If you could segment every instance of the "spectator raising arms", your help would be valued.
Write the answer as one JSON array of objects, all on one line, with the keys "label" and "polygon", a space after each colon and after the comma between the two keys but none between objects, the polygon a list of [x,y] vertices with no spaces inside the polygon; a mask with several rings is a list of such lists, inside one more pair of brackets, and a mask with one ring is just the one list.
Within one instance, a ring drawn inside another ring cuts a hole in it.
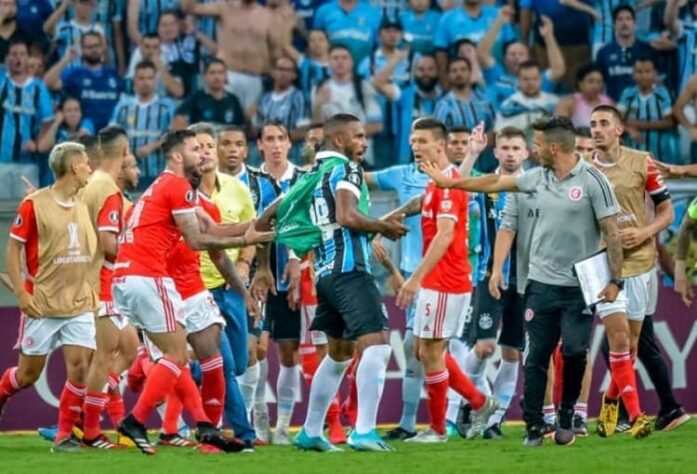
[{"label": "spectator raising arms", "polygon": [[95,131],[92,122],[88,119],[83,117],[81,105],[78,99],[68,96],[61,101],[54,119],[49,128],[41,136],[38,143],[38,151],[41,153],[48,153],[54,145],[66,141],[74,141],[83,136],[94,135]]}]

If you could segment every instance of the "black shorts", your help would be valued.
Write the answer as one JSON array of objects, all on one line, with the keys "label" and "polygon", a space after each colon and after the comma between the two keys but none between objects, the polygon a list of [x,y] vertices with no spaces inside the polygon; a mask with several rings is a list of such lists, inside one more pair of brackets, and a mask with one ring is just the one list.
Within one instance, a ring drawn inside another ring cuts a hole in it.
[{"label": "black shorts", "polygon": [[294,311],[289,308],[287,297],[288,293],[279,291],[276,296],[269,292],[266,302],[265,309],[265,320],[263,329],[269,332],[271,337],[275,341],[299,341],[301,333],[301,314],[299,309]]},{"label": "black shorts", "polygon": [[252,316],[248,316],[248,335],[253,336],[258,340],[260,337],[262,330],[263,321],[260,321],[258,326],[256,327],[254,326],[255,322],[255,318]]},{"label": "black shorts", "polygon": [[386,309],[382,303],[381,296],[372,275],[365,272],[354,272],[331,275],[319,279],[316,284],[318,303],[315,317],[311,325],[311,330],[318,330],[323,331],[331,338],[354,340],[363,335],[384,331],[388,329]]},{"label": "black shorts", "polygon": [[501,290],[501,300],[496,300],[490,293],[488,288],[489,280],[487,277],[478,285],[474,302],[472,317],[472,341],[491,339],[495,339],[500,325],[501,331],[498,341],[499,345],[510,347],[521,351],[525,348],[524,325],[524,304],[523,299],[517,292],[517,288],[511,285],[505,290]]}]

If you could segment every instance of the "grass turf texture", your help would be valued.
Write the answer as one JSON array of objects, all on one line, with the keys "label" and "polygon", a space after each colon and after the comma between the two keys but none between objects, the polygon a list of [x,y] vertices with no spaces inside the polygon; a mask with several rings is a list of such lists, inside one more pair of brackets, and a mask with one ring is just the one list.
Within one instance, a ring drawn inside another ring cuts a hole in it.
[{"label": "grass turf texture", "polygon": [[[447,444],[423,445],[400,442],[393,443],[396,453],[356,453],[347,449],[341,453],[304,453],[293,447],[259,447],[254,454],[230,454],[202,455],[191,449],[161,448],[155,457],[146,456],[134,449],[116,452],[90,451],[74,454],[51,454],[49,444],[36,435],[0,434],[0,468],[3,474],[32,472],[70,474],[101,473],[137,474],[141,472],[168,473],[190,472],[223,473],[330,473],[422,473],[426,474],[507,472],[512,473],[544,472],[601,473],[609,472],[644,473],[684,473],[697,472],[697,424],[694,420],[670,433],[655,433],[647,439],[635,440],[626,434],[618,434],[609,439],[603,439],[594,434],[586,438],[578,438],[572,447],[560,447],[547,440],[541,448],[524,448],[522,444],[523,428],[519,426],[504,427],[505,440],[466,440],[452,437]],[[589,427],[595,429],[594,422]]]}]

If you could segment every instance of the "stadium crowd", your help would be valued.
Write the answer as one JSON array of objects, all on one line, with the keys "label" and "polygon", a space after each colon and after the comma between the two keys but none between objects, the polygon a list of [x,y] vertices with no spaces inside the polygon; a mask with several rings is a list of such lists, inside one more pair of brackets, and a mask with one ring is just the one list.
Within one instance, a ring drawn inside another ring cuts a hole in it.
[{"label": "stadium crowd", "polygon": [[[527,350],[523,407],[527,446],[538,446],[549,436],[564,446],[589,433],[586,422],[590,380],[587,359],[593,308],[606,326],[605,352],[613,380],[603,398],[597,431],[606,438],[623,429],[636,438],[676,428],[689,419],[672,393],[669,376],[653,334],[657,257],[655,237],[674,220],[673,207],[660,175],[691,174],[695,134],[689,107],[697,91],[695,2],[529,1],[500,5],[474,0],[437,2],[293,1],[182,1],[0,0],[0,52],[6,65],[0,77],[0,192],[23,196],[22,176],[39,185],[21,203],[8,243],[8,279],[23,313],[19,362],[0,378],[0,413],[12,395],[35,383],[52,348],[62,343],[67,373],[56,429],[47,431],[56,452],[121,448],[130,443],[148,455],[156,453],[143,426],[156,408],[165,406],[158,445],[199,446],[206,452],[253,450],[256,443],[294,444],[303,450],[334,451],[344,441],[357,450],[388,451],[391,438],[424,443],[446,442],[451,431],[468,438],[498,438],[515,393],[522,350]],[[385,267],[408,322],[402,418],[383,440],[374,426],[389,358],[388,325],[369,260],[373,257]],[[585,299],[571,270],[575,260],[599,251],[602,240],[611,277],[596,301]],[[662,404],[653,421],[640,408],[633,365],[637,356],[646,365]],[[279,359],[276,425],[272,436],[265,401],[268,340],[276,342]],[[397,191],[400,207],[378,220],[368,217],[368,188]],[[697,209],[688,211],[675,266],[677,290],[689,301],[684,262]],[[302,373],[311,387],[307,418],[294,440],[288,432]],[[127,414],[118,386],[125,370],[139,401]],[[416,414],[423,386],[428,394],[429,428],[416,433]],[[498,341],[503,359],[491,387],[483,373]],[[116,443],[101,432],[100,416],[105,408],[120,433]],[[184,409],[196,425],[197,442],[182,434],[179,418]],[[401,242],[401,261],[395,265],[378,235]],[[346,373],[352,381],[349,399],[340,406],[337,391]],[[220,432],[223,416],[233,429],[235,440]],[[132,207],[129,195],[145,190]]]}]

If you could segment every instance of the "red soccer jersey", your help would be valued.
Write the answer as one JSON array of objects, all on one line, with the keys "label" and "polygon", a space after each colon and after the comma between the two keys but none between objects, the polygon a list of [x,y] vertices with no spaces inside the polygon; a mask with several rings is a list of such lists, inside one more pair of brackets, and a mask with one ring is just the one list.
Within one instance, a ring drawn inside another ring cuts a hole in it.
[{"label": "red soccer jersey", "polygon": [[301,264],[300,295],[301,304],[308,306],[315,306],[318,304],[314,280],[314,275],[312,258],[306,255]]},{"label": "red soccer jersey", "polygon": [[[446,252],[433,269],[422,279],[421,288],[448,293],[466,293],[472,291],[471,273],[467,245],[468,240],[467,227],[468,198],[466,192],[456,189],[444,189],[436,187],[433,182],[429,182],[426,188],[422,207],[421,222],[423,237],[423,251],[425,255],[437,233],[437,222],[439,218],[447,218],[455,221],[454,237]],[[452,178],[459,178],[459,174],[455,168],[450,166],[443,173]]]},{"label": "red soccer jersey", "polygon": [[186,179],[166,169],[145,192],[133,208],[120,239],[120,244],[114,272],[115,277],[130,275],[154,277],[168,277],[167,258],[182,235],[174,222],[174,215],[196,212],[196,200],[194,191]]},{"label": "red soccer jersey", "polygon": [[[186,299],[206,290],[200,271],[200,252],[192,250],[181,237],[179,241],[168,258],[167,267],[170,275],[174,281],[176,289],[180,294],[182,299]],[[198,192],[198,202],[201,208],[218,224],[221,220],[220,213],[216,205],[207,197],[202,193]]]},{"label": "red soccer jersey", "polygon": [[27,272],[27,277],[25,281],[25,290],[31,294],[33,290],[32,280],[36,275],[39,267],[38,248],[38,234],[33,204],[33,200],[26,200],[21,203],[14,222],[10,230],[10,238],[14,239],[24,244],[25,259]]},{"label": "red soccer jersey", "polygon": [[[97,218],[97,232],[112,232],[118,235],[121,231],[122,227],[123,197],[120,193],[115,193],[107,198],[99,212]],[[114,259],[111,259],[105,255],[103,264],[100,270],[100,288],[99,301],[112,301],[111,284],[114,268]]]}]

